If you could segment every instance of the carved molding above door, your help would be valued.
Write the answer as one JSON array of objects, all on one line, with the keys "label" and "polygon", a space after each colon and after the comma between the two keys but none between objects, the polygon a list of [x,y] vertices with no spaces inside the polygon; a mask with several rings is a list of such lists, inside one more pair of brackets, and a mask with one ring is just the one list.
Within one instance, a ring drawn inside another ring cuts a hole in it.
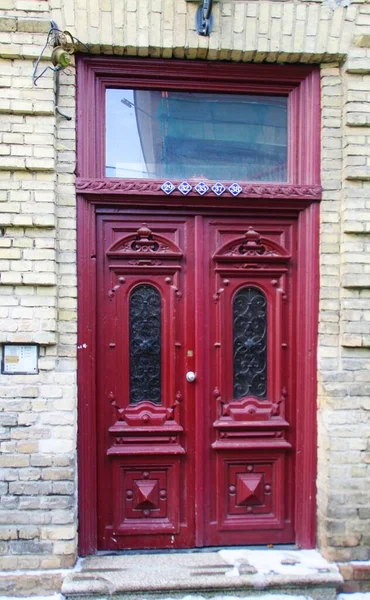
[{"label": "carved molding above door", "polygon": [[279,244],[267,237],[263,237],[250,226],[243,237],[231,240],[219,249],[218,249],[213,258],[217,262],[227,263],[231,266],[238,261],[242,260],[248,262],[248,261],[269,262],[286,262],[291,258],[291,254]]},{"label": "carved molding above door", "polygon": [[123,237],[116,241],[107,249],[106,254],[110,259],[117,258],[128,260],[132,264],[140,266],[140,261],[147,258],[154,259],[159,257],[163,260],[177,259],[181,259],[183,254],[180,248],[167,238],[153,231],[147,227],[146,223],[142,223],[142,226],[134,233]]},{"label": "carved molding above door", "polygon": [[[77,191],[86,194],[105,194],[103,193],[126,195],[130,196],[135,195],[157,196],[163,193],[161,187],[165,180],[112,179],[108,178],[99,179],[97,178],[77,178],[76,183],[76,187]],[[246,184],[240,183],[242,189],[237,198],[239,200],[243,198],[255,198],[305,200],[321,200],[322,188],[318,185],[267,184]],[[188,180],[194,189],[187,194],[188,197],[195,197],[199,198],[199,194],[195,190],[198,181]],[[211,183],[209,189],[203,196],[215,198],[215,194],[212,192]],[[183,197],[182,193],[176,189],[171,194],[171,198],[176,197]],[[231,192],[225,191],[223,197],[234,197]],[[231,186],[233,182],[222,182],[226,189]],[[173,182],[175,186],[179,185],[181,180]]]}]

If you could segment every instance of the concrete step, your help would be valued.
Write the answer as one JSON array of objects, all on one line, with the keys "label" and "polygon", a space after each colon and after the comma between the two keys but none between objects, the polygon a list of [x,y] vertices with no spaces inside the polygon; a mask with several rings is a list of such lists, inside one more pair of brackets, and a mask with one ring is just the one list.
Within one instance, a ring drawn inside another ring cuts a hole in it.
[{"label": "concrete step", "polygon": [[[281,594],[270,594],[270,593],[257,596],[253,595],[233,597],[218,596],[218,600],[223,600],[226,598],[232,598],[235,600],[241,600],[241,598],[248,600],[311,600],[312,597],[292,595],[288,595],[282,592]],[[0,596],[0,600],[65,600],[65,597],[61,594],[55,594],[51,596]],[[335,600],[370,600],[370,592],[362,592],[358,593],[339,594]],[[193,596],[189,595],[183,597],[182,600],[208,600],[203,596]],[[172,600],[170,599],[163,599],[164,600]]]},{"label": "concrete step", "polygon": [[212,552],[127,554],[123,555],[104,555],[89,557],[81,561],[79,570],[67,575],[62,584],[62,592],[68,600],[77,600],[91,598],[102,600],[110,596],[124,600],[177,600],[203,600],[208,597],[217,600],[238,600],[242,598],[253,600],[289,600],[289,596],[301,600],[335,600],[337,587],[344,582],[336,565],[328,562],[315,550],[274,550],[223,549]]}]

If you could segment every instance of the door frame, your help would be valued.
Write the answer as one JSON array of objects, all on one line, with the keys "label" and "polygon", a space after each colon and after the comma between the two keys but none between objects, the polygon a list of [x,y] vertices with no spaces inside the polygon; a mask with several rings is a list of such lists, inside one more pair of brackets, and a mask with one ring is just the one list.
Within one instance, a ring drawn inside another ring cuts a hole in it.
[{"label": "door frame", "polygon": [[[78,116],[77,141],[78,163],[77,175],[78,321],[78,464],[79,488],[79,553],[84,556],[97,551],[97,499],[96,436],[97,428],[96,397],[96,380],[99,368],[96,358],[96,207],[142,206],[148,210],[161,208],[194,212],[240,208],[250,210],[255,216],[296,217],[298,225],[297,262],[299,266],[297,297],[297,320],[300,324],[299,346],[297,350],[297,371],[300,375],[299,387],[303,395],[296,414],[296,447],[295,516],[297,545],[304,548],[316,547],[316,443],[317,349],[319,269],[319,202],[321,198],[320,175],[320,77],[318,68],[302,66],[245,65],[196,61],[78,57]],[[103,95],[106,85],[135,85],[148,88],[158,86],[158,78],[162,79],[164,85],[193,89],[204,84],[205,75],[211,82],[209,89],[284,94],[289,96],[290,104],[289,128],[292,139],[289,155],[289,182],[282,184],[246,183],[237,199],[227,193],[219,198],[207,195],[200,197],[194,191],[184,197],[176,190],[169,198],[160,190],[162,180],[134,180],[107,178],[103,176],[104,154],[102,141],[104,132]]]}]

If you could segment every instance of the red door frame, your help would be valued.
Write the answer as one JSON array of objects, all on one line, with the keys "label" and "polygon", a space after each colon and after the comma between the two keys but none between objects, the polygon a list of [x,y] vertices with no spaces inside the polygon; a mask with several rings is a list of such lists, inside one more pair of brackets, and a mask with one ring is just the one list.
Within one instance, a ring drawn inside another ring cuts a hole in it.
[{"label": "red door frame", "polygon": [[[306,548],[315,547],[316,537],[316,359],[319,275],[318,264],[320,177],[320,77],[318,68],[305,66],[280,66],[165,60],[80,57],[78,61],[78,129],[77,133],[78,171],[77,187],[78,259],[78,388],[79,548],[81,556],[93,553],[97,550],[96,403],[96,259],[96,221],[95,210],[97,206],[133,206],[192,209],[200,212],[204,209],[245,208],[257,215],[294,216],[298,219],[298,237],[297,260],[300,272],[297,293],[297,321],[300,325],[299,346],[297,350],[299,381],[297,385],[302,398],[296,416],[296,480],[295,484],[296,512],[296,545]],[[163,181],[104,178],[104,99],[105,87],[126,87],[141,89],[156,88],[211,91],[220,91],[287,95],[289,100],[289,180],[283,184],[242,184],[243,192],[235,199],[227,192],[221,199],[206,195],[200,198],[194,191],[184,198],[177,190],[169,198],[159,189]]]}]

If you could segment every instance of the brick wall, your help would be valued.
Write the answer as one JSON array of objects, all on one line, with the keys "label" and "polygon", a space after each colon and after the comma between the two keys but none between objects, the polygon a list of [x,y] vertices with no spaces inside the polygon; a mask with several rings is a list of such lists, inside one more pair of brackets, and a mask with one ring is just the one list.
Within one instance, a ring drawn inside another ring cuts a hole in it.
[{"label": "brick wall", "polygon": [[[53,75],[49,70],[33,87],[32,76],[35,60],[43,47],[50,24],[50,6],[45,0],[12,2],[1,0],[0,7],[8,10],[0,20],[0,132],[1,137],[0,156],[0,342],[40,343],[39,375],[1,376],[0,389],[1,482],[0,519],[0,569],[6,570],[68,567],[75,563],[76,541],[76,471],[76,270],[75,247],[76,231],[75,198],[73,183],[75,123],[56,119],[54,112],[55,100]],[[74,76],[70,75],[63,87],[60,105],[68,103],[68,96],[74,97]],[[40,64],[41,69],[49,63]]]},{"label": "brick wall", "polygon": [[60,108],[73,118],[70,122],[54,115],[55,98],[53,76],[49,70],[34,88],[31,78],[35,60],[44,44],[52,17],[60,28],[68,28],[94,53],[252,62],[297,62],[322,64],[322,182],[324,190],[321,208],[321,278],[319,340],[318,445],[318,491],[319,545],[330,558],[343,561],[370,558],[369,464],[370,412],[370,55],[370,4],[360,1],[332,9],[324,3],[308,0],[219,2],[215,7],[215,28],[210,38],[201,38],[194,30],[195,3],[177,0],[0,0],[0,122],[1,126],[0,169],[0,255],[1,277],[0,300],[0,341],[35,342],[41,343],[40,372],[37,376],[1,376],[1,438],[0,569],[64,568],[74,563],[76,550],[76,267],[76,220],[74,179],[75,157],[75,89],[73,68],[61,74]]}]

